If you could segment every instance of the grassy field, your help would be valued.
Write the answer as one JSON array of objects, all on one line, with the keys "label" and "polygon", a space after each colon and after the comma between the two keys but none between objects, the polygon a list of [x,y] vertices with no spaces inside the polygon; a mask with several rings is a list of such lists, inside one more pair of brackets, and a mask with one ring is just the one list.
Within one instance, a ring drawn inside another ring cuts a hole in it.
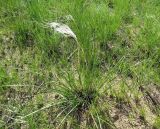
[{"label": "grassy field", "polygon": [[[0,129],[115,129],[159,129],[160,127],[160,0],[0,0]],[[77,36],[77,40],[67,37],[55,32],[55,31],[46,25],[51,22],[55,22],[68,25]]]}]

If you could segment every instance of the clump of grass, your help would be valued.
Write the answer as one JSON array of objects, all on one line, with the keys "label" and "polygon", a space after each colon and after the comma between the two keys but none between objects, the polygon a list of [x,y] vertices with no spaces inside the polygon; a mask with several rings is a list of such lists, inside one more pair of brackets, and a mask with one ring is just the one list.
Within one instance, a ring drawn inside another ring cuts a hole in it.
[{"label": "clump of grass", "polygon": [[[98,104],[102,96],[103,98],[103,91],[100,90],[101,83],[98,83],[96,79],[89,76],[91,76],[89,72],[85,73],[86,72],[80,74],[71,72],[67,72],[63,74],[64,78],[60,77],[60,78],[57,76],[58,81],[54,89],[55,93],[59,95],[58,100],[59,101],[65,101],[65,102],[57,107],[59,110],[60,108],[63,113],[63,116],[65,113],[65,116],[60,123],[59,127],[66,119],[67,121],[67,117],[73,117],[77,122],[81,127],[81,125],[84,121],[87,122],[85,126],[86,126],[86,128],[89,123],[91,125],[89,127],[93,127],[102,128],[102,126],[104,127],[111,126],[111,121],[108,115],[108,118],[103,118],[105,113],[103,114],[102,110],[99,115],[99,110],[101,109]],[[96,114],[96,116],[92,115],[95,113],[91,112],[96,110],[97,111]]]},{"label": "clump of grass", "polygon": [[[93,74],[97,74],[97,78],[93,78],[95,77],[88,71],[84,70],[85,69],[79,71],[67,69],[69,70],[65,72],[59,72],[55,76],[56,80],[52,83],[53,87],[49,89],[53,91],[51,91],[55,96],[51,103],[41,104],[41,106],[36,110],[25,115],[21,115],[13,119],[13,124],[12,122],[10,126],[19,127],[18,123],[20,122],[24,123],[26,119],[31,125],[28,126],[31,127],[36,126],[36,123],[31,121],[35,115],[39,114],[43,111],[48,109],[52,109],[54,113],[53,115],[55,116],[53,120],[54,126],[55,127],[59,128],[63,128],[64,126],[76,128],[95,128],[99,129],[108,128],[114,128],[114,125],[108,113],[108,105],[107,101],[103,102],[103,97],[105,97],[104,91],[104,82],[99,82],[100,77],[96,72]],[[103,104],[103,106],[102,107],[99,105]],[[23,112],[27,112],[25,110],[25,108]]]}]

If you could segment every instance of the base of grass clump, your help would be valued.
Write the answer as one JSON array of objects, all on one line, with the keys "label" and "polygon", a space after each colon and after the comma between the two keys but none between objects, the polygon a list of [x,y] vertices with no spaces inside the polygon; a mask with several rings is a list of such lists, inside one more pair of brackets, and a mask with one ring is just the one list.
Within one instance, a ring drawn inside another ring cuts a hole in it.
[{"label": "base of grass clump", "polygon": [[[68,118],[73,118],[74,120],[75,121],[71,123],[77,127],[85,126],[85,128],[89,128],[90,127],[95,128],[108,127],[112,125],[106,110],[106,108],[104,112],[102,107],[100,106],[100,102],[103,98],[103,93],[98,89],[100,89],[98,85],[100,85],[97,79],[93,78],[90,78],[90,77],[89,73],[81,75],[75,74],[74,72],[72,73],[66,72],[68,73],[63,75],[65,76],[61,79],[57,77],[58,78],[58,82],[54,91],[58,96],[56,100],[58,100],[58,102],[63,102],[55,108],[58,108],[60,113],[56,116],[61,117],[59,126],[60,126],[66,122],[64,121],[68,121]],[[106,104],[106,101],[104,101],[103,106],[105,102]]]}]

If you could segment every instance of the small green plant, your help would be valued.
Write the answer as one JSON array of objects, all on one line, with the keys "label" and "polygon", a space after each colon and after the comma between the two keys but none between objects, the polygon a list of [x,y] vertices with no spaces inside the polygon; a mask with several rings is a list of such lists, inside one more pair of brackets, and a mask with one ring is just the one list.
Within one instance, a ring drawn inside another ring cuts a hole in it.
[{"label": "small green plant", "polygon": [[145,122],[145,115],[146,117],[145,109],[141,108],[140,111],[140,119]]},{"label": "small green plant", "polygon": [[153,126],[155,129],[159,129],[160,127],[160,117],[157,117],[155,120],[155,122]]}]

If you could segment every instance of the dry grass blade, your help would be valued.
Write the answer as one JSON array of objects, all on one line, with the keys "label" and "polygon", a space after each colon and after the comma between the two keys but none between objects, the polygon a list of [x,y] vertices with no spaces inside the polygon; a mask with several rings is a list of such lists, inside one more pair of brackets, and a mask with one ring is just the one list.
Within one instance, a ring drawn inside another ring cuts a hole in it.
[{"label": "dry grass blade", "polygon": [[59,129],[63,122],[64,122],[68,115],[70,115],[70,112],[71,114],[78,105],[77,105],[73,107],[66,115],[62,120],[58,126],[57,129]]}]

